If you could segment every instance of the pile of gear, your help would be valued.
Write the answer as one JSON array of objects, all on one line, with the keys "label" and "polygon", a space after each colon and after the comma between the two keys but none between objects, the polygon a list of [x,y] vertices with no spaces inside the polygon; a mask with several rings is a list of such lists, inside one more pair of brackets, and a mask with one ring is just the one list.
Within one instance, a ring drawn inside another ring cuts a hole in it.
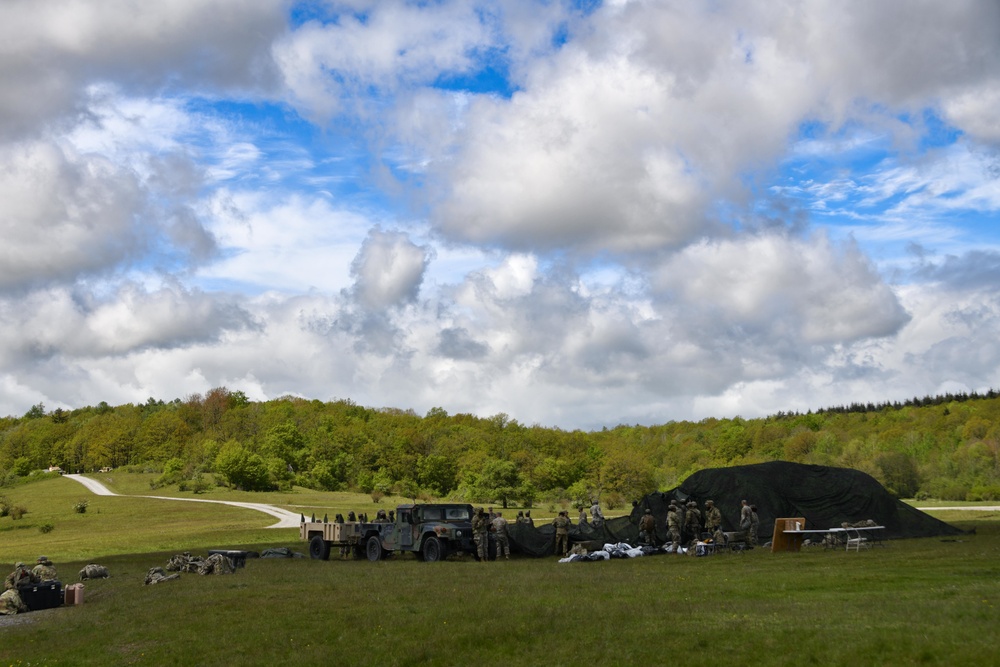
[{"label": "pile of gear", "polygon": [[[145,585],[155,584],[180,578],[180,572],[195,573],[201,575],[214,574],[218,575],[235,573],[236,567],[230,558],[225,555],[218,553],[210,554],[206,557],[195,556],[188,552],[172,556],[169,560],[166,567],[166,571],[161,567],[152,567],[147,573],[144,581]],[[167,571],[174,573],[168,575]]]},{"label": "pile of gear", "polygon": [[79,571],[79,577],[81,581],[85,581],[89,579],[106,579],[110,577],[110,573],[106,567],[92,563],[87,565]]}]

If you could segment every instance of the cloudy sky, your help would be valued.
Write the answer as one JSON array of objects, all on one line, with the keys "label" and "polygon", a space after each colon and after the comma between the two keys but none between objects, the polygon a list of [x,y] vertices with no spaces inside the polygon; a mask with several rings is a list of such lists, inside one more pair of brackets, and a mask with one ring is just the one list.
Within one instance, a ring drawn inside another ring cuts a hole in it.
[{"label": "cloudy sky", "polygon": [[290,0],[3,0],[0,17],[0,414],[19,415],[41,401],[47,409],[182,398],[223,385],[260,401],[288,394],[424,412],[433,407],[571,429],[778,412],[1000,386],[1000,3],[979,0],[785,1],[358,0],[294,2]]}]

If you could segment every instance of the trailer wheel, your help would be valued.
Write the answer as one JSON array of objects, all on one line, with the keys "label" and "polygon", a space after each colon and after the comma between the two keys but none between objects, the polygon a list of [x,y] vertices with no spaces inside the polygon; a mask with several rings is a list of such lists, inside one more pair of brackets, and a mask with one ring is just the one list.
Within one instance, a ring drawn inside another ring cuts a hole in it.
[{"label": "trailer wheel", "polygon": [[311,559],[328,560],[329,558],[330,548],[329,544],[325,541],[321,535],[315,535],[310,539],[309,546],[309,551]]},{"label": "trailer wheel", "polygon": [[447,557],[447,546],[441,542],[437,537],[429,537],[424,541],[421,552],[424,562],[435,562],[443,560]]},{"label": "trailer wheel", "polygon": [[380,537],[376,535],[371,535],[366,542],[366,554],[369,561],[376,562],[380,560],[384,557]]}]

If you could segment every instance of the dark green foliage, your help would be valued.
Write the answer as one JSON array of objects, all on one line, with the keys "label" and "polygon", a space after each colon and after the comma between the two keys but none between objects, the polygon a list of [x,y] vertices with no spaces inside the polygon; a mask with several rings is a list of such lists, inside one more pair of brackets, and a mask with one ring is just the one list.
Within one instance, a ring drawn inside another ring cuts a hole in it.
[{"label": "dark green foliage", "polygon": [[287,396],[262,403],[250,402],[243,393],[219,387],[202,396],[113,407],[106,404],[45,414],[43,405],[23,417],[0,418],[0,469],[7,485],[54,464],[72,472],[125,467],[162,471],[154,486],[182,484],[191,491],[196,472],[215,473],[224,483],[246,489],[289,488],[293,483],[319,489],[390,493],[396,490],[440,497],[456,493],[466,498],[501,503],[503,498],[548,503],[630,499],[654,490],[675,487],[692,473],[705,468],[780,460],[856,468],[872,475],[902,498],[921,494],[959,500],[991,497],[1000,486],[1000,399],[995,392],[915,399],[902,403],[862,403],[804,414],[784,413],[761,419],[715,419],[648,426],[626,425],[590,432],[524,425],[503,413],[484,418],[432,408],[423,418],[408,410],[362,407],[348,400],[324,402]]},{"label": "dark green foliage", "polygon": [[269,478],[267,465],[262,457],[257,454],[248,452],[245,448],[235,443],[228,443],[223,446],[215,460],[215,470],[224,477],[229,485],[238,489],[250,491],[259,491],[268,490],[274,487]]},{"label": "dark green foliage", "polygon": [[882,473],[882,483],[890,493],[899,498],[911,498],[919,491],[920,482],[919,473],[915,464],[911,457],[899,452],[888,452],[877,456],[875,464]]}]

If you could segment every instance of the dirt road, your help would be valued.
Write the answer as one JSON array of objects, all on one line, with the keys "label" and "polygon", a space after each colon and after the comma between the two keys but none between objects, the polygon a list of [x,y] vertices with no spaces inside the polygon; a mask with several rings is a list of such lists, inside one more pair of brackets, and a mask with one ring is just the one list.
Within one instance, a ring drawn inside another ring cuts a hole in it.
[{"label": "dirt road", "polygon": [[[279,522],[267,527],[272,528],[297,528],[300,523],[300,515],[268,504],[233,501],[229,501],[193,498],[182,498],[148,495],[130,496],[135,497],[191,502],[216,503],[249,509],[265,513],[277,518]],[[83,485],[96,495],[105,496],[119,496],[98,481],[76,474],[66,474],[62,476],[71,479]]]}]

